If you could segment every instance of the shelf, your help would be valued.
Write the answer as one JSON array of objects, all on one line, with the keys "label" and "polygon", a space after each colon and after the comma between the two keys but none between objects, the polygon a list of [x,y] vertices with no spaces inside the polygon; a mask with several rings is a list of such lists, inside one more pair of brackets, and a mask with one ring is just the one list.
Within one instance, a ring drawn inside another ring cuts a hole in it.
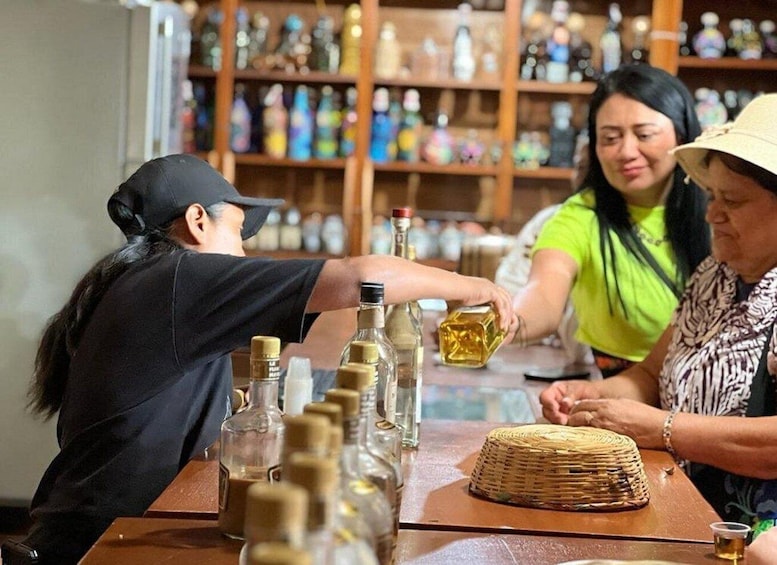
[{"label": "shelf", "polygon": [[289,73],[282,71],[268,71],[251,69],[239,70],[234,70],[234,79],[237,81],[257,81],[277,83],[320,84],[330,84],[355,85],[356,81],[356,77],[354,76],[331,73],[311,71],[306,73]]},{"label": "shelf", "polygon": [[564,180],[571,181],[574,173],[574,170],[570,168],[548,167],[541,167],[536,169],[518,168],[514,169],[513,176],[516,178],[538,179],[547,180]]},{"label": "shelf", "polygon": [[544,81],[530,80],[519,80],[517,86],[518,91],[522,93],[524,92],[548,94],[569,95],[583,95],[587,96],[592,94],[597,86],[597,82],[576,82],[552,83]]},{"label": "shelf", "polygon": [[413,163],[403,162],[392,162],[388,163],[374,163],[373,167],[375,171],[387,172],[410,173],[465,175],[474,176],[496,176],[498,168],[494,165],[471,165],[456,163],[445,165],[436,165],[424,162],[417,162]]},{"label": "shelf", "polygon": [[421,80],[412,77],[387,79],[376,77],[374,81],[376,86],[397,87],[423,89],[422,88],[480,91],[490,91],[499,92],[501,89],[501,83],[493,81],[481,81],[477,80],[469,81],[464,81],[453,79]]},{"label": "shelf", "polygon": [[217,71],[209,67],[203,65],[195,64],[190,64],[188,68],[188,78],[206,78],[215,79],[217,75]]},{"label": "shelf", "polygon": [[326,169],[341,170],[345,170],[345,159],[340,158],[330,159],[321,159],[297,160],[286,158],[280,159],[274,158],[264,154],[250,153],[245,153],[241,154],[235,154],[235,163],[239,165],[244,165],[270,167],[291,168]]},{"label": "shelf", "polygon": [[697,57],[679,57],[679,67],[682,69],[705,69],[716,70],[769,71],[777,71],[777,59],[745,60],[733,57],[725,57],[714,59],[708,59]]}]

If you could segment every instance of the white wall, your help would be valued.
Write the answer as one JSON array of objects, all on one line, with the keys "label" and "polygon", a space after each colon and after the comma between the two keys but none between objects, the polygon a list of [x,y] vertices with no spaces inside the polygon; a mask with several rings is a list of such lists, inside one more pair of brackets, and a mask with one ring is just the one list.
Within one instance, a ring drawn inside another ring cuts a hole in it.
[{"label": "white wall", "polygon": [[30,499],[45,468],[57,451],[54,420],[43,423],[26,412],[26,394],[38,341],[44,322],[64,304],[77,280],[100,257],[122,242],[105,211],[107,198],[121,180],[120,131],[125,84],[127,12],[122,8],[84,3],[74,0],[2,0],[0,15],[0,227],[0,447],[0,505],[25,505]]}]

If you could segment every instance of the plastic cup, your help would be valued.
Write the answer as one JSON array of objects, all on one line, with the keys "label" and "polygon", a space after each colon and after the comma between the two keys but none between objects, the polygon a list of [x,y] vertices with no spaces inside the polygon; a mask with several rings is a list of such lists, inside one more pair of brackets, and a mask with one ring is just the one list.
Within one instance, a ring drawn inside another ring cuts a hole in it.
[{"label": "plastic cup", "polygon": [[714,545],[714,552],[716,557],[722,559],[735,561],[744,558],[746,542],[748,535],[751,530],[750,526],[741,523],[733,522],[716,522],[709,525],[713,531]]}]

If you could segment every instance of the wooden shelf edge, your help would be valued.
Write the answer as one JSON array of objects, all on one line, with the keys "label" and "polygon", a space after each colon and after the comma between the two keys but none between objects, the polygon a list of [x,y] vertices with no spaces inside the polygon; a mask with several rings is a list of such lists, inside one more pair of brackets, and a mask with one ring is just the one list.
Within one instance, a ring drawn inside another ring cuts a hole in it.
[{"label": "wooden shelf edge", "polygon": [[234,76],[236,81],[244,81],[248,80],[253,81],[285,83],[314,84],[334,84],[355,85],[357,79],[355,76],[313,71],[306,73],[289,73],[282,71],[268,71],[249,69],[243,70],[234,70]]},{"label": "wooden shelf edge", "polygon": [[762,71],[777,71],[777,59],[744,60],[733,57],[724,57],[715,59],[695,57],[679,57],[679,69],[700,69],[723,70]]},{"label": "wooden shelf edge", "polygon": [[388,163],[373,163],[375,172],[417,173],[430,174],[447,174],[463,176],[496,176],[498,171],[496,165],[468,165],[459,163],[455,163],[447,165],[435,165],[430,163],[422,162],[409,163],[407,162],[392,162]]},{"label": "wooden shelf edge", "polygon": [[547,94],[572,95],[591,95],[595,90],[597,82],[578,82],[552,83],[544,81],[530,80],[519,80],[516,87],[519,93],[525,92]]},{"label": "wooden shelf edge", "polygon": [[330,159],[321,159],[297,160],[286,158],[280,159],[274,158],[264,154],[250,153],[244,153],[240,154],[235,154],[235,163],[239,165],[290,168],[299,168],[345,170],[345,159],[340,158]]},{"label": "wooden shelf edge", "polygon": [[514,178],[538,179],[557,180],[562,180],[571,181],[574,171],[574,170],[570,168],[548,167],[546,166],[535,169],[526,169],[516,168],[513,173]]}]

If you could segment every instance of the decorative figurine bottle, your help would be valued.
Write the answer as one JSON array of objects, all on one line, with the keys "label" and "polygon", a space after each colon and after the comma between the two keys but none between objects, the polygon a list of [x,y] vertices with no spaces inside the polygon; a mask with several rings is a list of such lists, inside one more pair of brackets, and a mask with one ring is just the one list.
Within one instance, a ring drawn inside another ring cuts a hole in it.
[{"label": "decorative figurine bottle", "polygon": [[221,69],[221,58],[220,27],[223,20],[223,12],[218,9],[213,9],[209,13],[200,33],[200,51],[201,61],[204,66],[217,70]]},{"label": "decorative figurine bottle", "polygon": [[570,32],[566,25],[569,14],[569,3],[565,0],[554,0],[552,4],[551,13],[551,18],[554,23],[554,28],[546,44],[549,61],[546,68],[547,73],[545,79],[549,82],[558,83],[567,82],[569,74],[570,44]]},{"label": "decorative figurine bottle", "polygon": [[570,122],[572,114],[572,108],[570,103],[562,101],[560,102],[554,102],[551,107],[551,114],[553,119],[553,123],[550,129],[550,144],[549,165],[553,167],[559,167],[572,168],[573,162],[576,139],[576,133]]},{"label": "decorative figurine bottle", "polygon": [[500,330],[498,316],[491,306],[483,306],[461,307],[451,312],[440,325],[439,332],[441,360],[444,364],[449,365],[475,368],[484,366],[505,338],[505,332]]},{"label": "decorative figurine bottle", "polygon": [[265,152],[268,156],[279,159],[286,158],[288,139],[288,112],[284,104],[283,95],[283,86],[280,84],[274,84],[269,90],[264,100],[263,121],[263,144]]},{"label": "decorative figurine bottle", "polygon": [[378,40],[375,51],[375,76],[382,79],[392,79],[398,76],[401,68],[401,57],[402,51],[396,35],[396,27],[391,21],[385,21],[381,27]]},{"label": "decorative figurine bottle", "polygon": [[340,73],[348,75],[358,75],[359,71],[362,30],[361,22],[362,14],[360,5],[355,3],[348,6],[345,11],[341,34],[341,50]]},{"label": "decorative figurine bottle", "polygon": [[595,80],[597,75],[592,59],[593,52],[591,43],[584,38],[582,33],[586,25],[584,17],[579,12],[573,12],[568,15],[566,26],[570,34],[570,41],[569,80],[572,82],[580,82],[584,80]]},{"label": "decorative figurine bottle", "polygon": [[469,20],[472,12],[472,6],[467,2],[459,4],[457,9],[459,20],[453,43],[453,77],[458,80],[471,81],[474,76],[475,70],[475,61],[473,53],[473,46]]},{"label": "decorative figurine bottle", "polygon": [[389,145],[391,141],[392,125],[389,114],[389,108],[390,102],[388,89],[382,87],[375,90],[373,96],[373,112],[370,147],[370,158],[377,163],[384,163],[390,161],[389,149]]},{"label": "decorative figurine bottle", "polygon": [[304,85],[298,85],[295,91],[292,107],[289,116],[289,124],[288,155],[290,159],[299,160],[310,160],[312,153],[313,123],[312,113],[309,105],[308,88]]},{"label": "decorative figurine bottle", "polygon": [[438,165],[445,165],[450,164],[453,160],[453,139],[448,130],[448,116],[441,111],[437,116],[434,129],[423,144],[421,150],[421,156],[427,162]]},{"label": "decorative figurine bottle", "polygon": [[341,115],[339,157],[348,157],[352,155],[355,148],[357,113],[356,109],[357,91],[355,87],[348,87],[346,91],[346,102],[342,110]]},{"label": "decorative figurine bottle", "polygon": [[408,162],[418,162],[420,158],[421,136],[423,121],[420,112],[420,95],[418,90],[412,88],[405,91],[403,98],[402,109],[402,116],[397,137],[397,160]]},{"label": "decorative figurine bottle", "polygon": [[253,483],[268,481],[269,471],[280,463],[285,428],[278,405],[278,387],[280,372],[280,341],[277,337],[256,336],[252,338],[250,360],[251,365],[248,404],[245,409],[226,419],[221,425],[219,455],[219,506],[218,523],[220,531],[229,538],[243,539],[246,492]]},{"label": "decorative figurine bottle", "polygon": [[251,16],[251,28],[249,34],[249,45],[248,49],[249,65],[255,68],[262,68],[263,58],[267,54],[268,46],[268,38],[270,22],[268,17],[261,12],[257,11]]},{"label": "decorative figurine bottle", "polygon": [[320,159],[332,159],[336,157],[338,152],[338,133],[340,126],[340,113],[334,106],[333,93],[333,88],[329,85],[324,85],[321,90],[321,95],[315,115],[315,130],[313,152],[314,157]]},{"label": "decorative figurine bottle", "polygon": [[[423,367],[423,349],[422,330],[412,312],[410,302],[401,302],[390,307],[386,316],[386,334],[397,352],[397,398],[396,423],[403,431],[403,447],[416,447],[419,442],[421,411],[421,394]],[[393,209],[391,221],[394,240],[393,255],[408,259],[408,234],[412,218],[412,210],[406,207]]]},{"label": "decorative figurine bottle", "polygon": [[704,28],[696,34],[693,39],[693,47],[697,54],[701,58],[720,58],[726,50],[726,42],[722,33],[718,30],[719,18],[715,12],[704,12],[700,18]]},{"label": "decorative figurine bottle", "polygon": [[609,15],[606,27],[600,39],[600,45],[602,52],[602,72],[607,73],[618,68],[620,66],[622,58],[622,44],[619,29],[622,19],[622,15],[620,7],[616,2],[609,5]]},{"label": "decorative figurine bottle", "polygon": [[235,86],[235,95],[230,116],[230,147],[233,152],[238,153],[244,153],[250,151],[251,138],[251,123],[252,117],[245,98],[246,86],[238,82]]},{"label": "decorative figurine bottle", "polygon": [[739,59],[761,59],[763,52],[763,41],[753,21],[747,18],[742,20],[742,28],[743,48],[739,53]]}]

